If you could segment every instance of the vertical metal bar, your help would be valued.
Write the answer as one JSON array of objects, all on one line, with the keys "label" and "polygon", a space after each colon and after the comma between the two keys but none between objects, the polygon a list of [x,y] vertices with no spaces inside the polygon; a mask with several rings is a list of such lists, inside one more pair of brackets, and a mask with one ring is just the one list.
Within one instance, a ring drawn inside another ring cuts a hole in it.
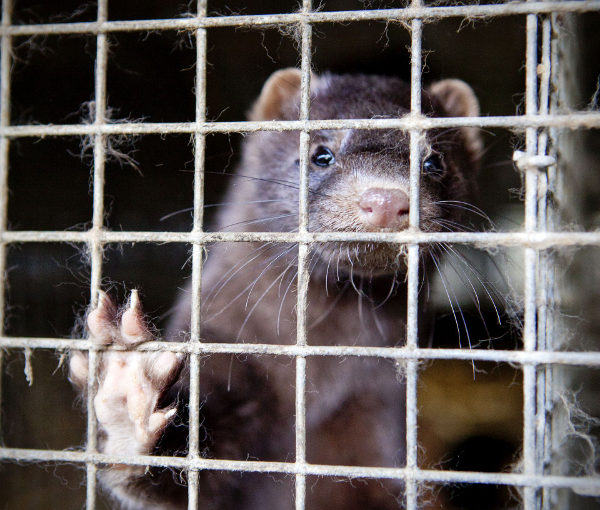
[{"label": "vertical metal bar", "polygon": [[[312,41],[312,27],[304,17],[301,27],[301,87],[300,120],[305,121],[309,120],[310,112],[311,63]],[[303,130],[300,135],[300,169],[299,212],[299,232],[303,233],[307,232],[308,226],[308,207],[309,165],[310,131]],[[303,0],[302,14],[306,14],[310,13],[312,6],[312,0]]]},{"label": "vertical metal bar", "polygon": [[[91,307],[96,305],[101,281],[102,269],[102,253],[103,247],[98,235],[103,227],[104,204],[105,160],[106,139],[104,135],[94,134],[93,214],[91,236],[89,247],[91,255],[91,273],[90,294]],[[106,101],[106,82],[107,48],[106,34],[98,32],[96,43],[95,88],[95,109],[94,126],[100,126],[105,123]],[[92,348],[89,352],[89,364],[87,402],[87,441],[86,450],[90,453],[97,452],[97,424],[94,409],[94,399],[97,389],[98,359],[98,352]],[[96,479],[97,465],[89,461],[86,466],[86,506],[87,510],[93,510],[96,505]],[[108,0],[98,0],[97,21],[101,23],[107,21]]]},{"label": "vertical metal bar", "polygon": [[[305,397],[306,375],[306,358],[302,356],[296,356],[296,368],[295,437],[295,462],[299,469],[295,477],[295,510],[305,510],[306,484],[306,476],[304,472],[306,461],[306,402]],[[307,264],[308,246],[303,243],[299,245],[298,300],[297,327],[297,345],[306,345],[306,299],[308,287],[308,277]]]},{"label": "vertical metal bar", "polygon": [[[406,364],[406,464],[408,476],[406,480],[406,510],[416,510],[418,506],[418,487],[416,479],[410,476],[413,471],[418,469],[417,396],[418,366],[416,360],[409,360]],[[407,273],[407,318],[406,341],[407,347],[416,349],[418,345],[418,292],[419,270],[419,244],[413,244],[408,247]],[[410,198],[409,221],[410,229],[415,231],[419,230],[420,217],[419,212],[420,179],[421,167],[421,143],[422,131],[414,129],[410,129]],[[416,117],[421,115],[422,33],[422,20],[414,19],[411,23],[411,115]],[[412,5],[416,7],[421,5],[421,0],[413,0]]]},{"label": "vertical metal bar", "polygon": [[[545,17],[542,22],[542,52],[540,64],[537,66],[540,84],[539,89],[539,104],[538,111],[540,115],[547,115],[549,111],[550,77],[551,68],[550,51],[550,42],[551,28],[549,19]],[[538,217],[538,229],[547,230],[547,202],[546,198],[548,190],[548,184],[547,173],[543,172],[538,175],[537,203],[538,207],[537,213]],[[537,145],[537,154],[542,155],[546,155],[548,148],[548,129],[544,128],[539,131]]]},{"label": "vertical metal bar", "polygon": [[[189,431],[189,438],[188,459],[192,460],[198,458],[199,454],[200,420],[200,389],[199,385],[200,369],[200,358],[198,354],[190,354],[190,364]],[[194,133],[194,200],[193,233],[200,234],[203,229],[204,191],[204,171],[206,138],[204,134]],[[206,29],[199,26],[196,31],[196,37],[195,118],[197,123],[203,123],[206,119],[206,78],[207,36]],[[192,292],[190,338],[190,342],[200,342],[201,328],[201,290],[203,245],[195,241],[192,248]],[[188,469],[188,510],[197,510],[199,505],[199,471],[195,469]],[[199,23],[207,16],[207,0],[197,0],[197,18]]]},{"label": "vertical metal bar", "polygon": [[[295,479],[295,510],[305,510],[306,486],[306,476],[304,472],[306,461],[306,403],[305,396],[306,374],[306,357],[298,355],[296,359],[295,424],[295,462],[299,469]],[[301,242],[298,247],[297,308],[297,345],[307,345],[307,297],[309,280],[308,265],[309,244]],[[312,27],[304,16],[301,25],[301,88],[300,121],[308,121],[310,114],[311,59],[312,45]],[[299,233],[306,233],[308,229],[308,200],[310,132],[302,130],[300,134],[300,166],[299,199]],[[305,17],[312,9],[312,0],[303,0],[302,7],[302,13]]]},{"label": "vertical metal bar", "polygon": [[[546,365],[538,370],[537,385],[536,445],[537,444],[536,462],[539,472],[544,473],[551,460],[551,450],[552,367]],[[551,305],[552,292],[554,285],[554,255],[546,251],[540,254],[540,261],[537,299],[538,307],[538,331],[537,335],[538,349],[551,350],[552,346],[549,338],[553,333],[552,326],[553,314],[548,312]],[[551,21],[547,15],[542,22],[542,49],[541,62],[538,68],[540,81],[539,100],[539,114],[546,115],[549,111],[551,72]],[[550,187],[549,176],[549,171],[539,174],[538,193],[538,228],[546,231],[550,229],[550,205],[547,200]],[[545,155],[548,149],[548,128],[540,132],[538,139],[538,154]],[[541,496],[541,507],[549,510],[550,491],[544,487]]]},{"label": "vertical metal bar", "polygon": [[[562,439],[558,437],[561,432],[554,425],[554,387],[561,387],[560,382],[557,378],[557,371],[554,366],[550,366],[546,368],[547,375],[546,384],[548,411],[549,420],[545,459],[548,467],[546,471],[550,474],[556,474],[552,461],[553,457],[554,444],[559,444]],[[551,39],[550,56],[550,84],[549,111],[551,115],[558,111],[559,91],[559,34],[556,28],[556,15],[552,14],[550,18]],[[558,171],[558,164],[548,169],[548,182],[551,190],[559,200],[563,197],[560,177],[562,173]],[[544,492],[542,510],[547,510],[566,507],[566,504],[560,505],[556,496],[562,491],[546,488]],[[556,336],[557,332],[557,319],[553,313],[550,319],[547,341],[547,348],[554,350],[557,346]],[[551,149],[552,153],[558,163],[558,138],[561,131],[557,128],[550,128]],[[559,214],[556,208],[550,208],[550,224],[552,229],[556,228],[556,222]],[[559,291],[556,279],[553,278],[550,294],[551,303],[555,305],[555,296]],[[553,277],[556,272],[553,268]]]},{"label": "vertical metal bar", "polygon": [[[6,127],[10,125],[11,58],[12,46],[12,36],[4,35],[1,42],[0,67],[0,127]],[[6,231],[7,225],[8,193],[9,151],[10,140],[4,136],[0,138],[0,234]],[[6,244],[0,243],[0,277],[2,284],[0,291],[0,334],[4,334],[6,298]],[[12,21],[12,0],[4,0],[2,6],[2,27],[9,27]],[[2,409],[2,385],[3,363],[3,352],[0,348],[0,444],[3,444]]]},{"label": "vertical metal bar", "polygon": [[[535,425],[536,413],[536,365],[527,363],[523,368],[523,389],[524,397],[523,420],[523,473],[533,475],[536,471],[536,429]],[[524,259],[525,282],[524,295],[524,324],[523,339],[525,351],[532,351],[536,349],[537,330],[536,317],[536,283],[538,255],[536,250],[532,248],[525,248]],[[537,113],[537,56],[538,26],[537,15],[527,15],[526,96],[526,114],[533,115]],[[525,232],[533,232],[537,231],[537,219],[538,177],[536,169],[528,168],[525,175]],[[524,510],[534,510],[537,506],[537,487],[524,487]],[[528,155],[535,155],[537,151],[537,133],[535,128],[528,128],[526,134],[526,150]]]}]

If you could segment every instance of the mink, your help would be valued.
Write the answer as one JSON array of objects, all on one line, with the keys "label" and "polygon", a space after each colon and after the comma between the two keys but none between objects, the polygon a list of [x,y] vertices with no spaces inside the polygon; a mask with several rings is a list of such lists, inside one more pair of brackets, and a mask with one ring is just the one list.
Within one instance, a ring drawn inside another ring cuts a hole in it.
[{"label": "mink", "polygon": [[[88,335],[95,343],[123,345],[127,350],[106,352],[100,359],[98,392],[94,402],[100,432],[99,451],[111,455],[186,455],[188,435],[189,363],[185,356],[168,352],[135,352],[133,346],[158,339],[144,319],[138,294],[134,291],[121,311],[109,296],[101,292],[97,307],[87,314]],[[307,357],[306,367],[306,459],[307,463],[358,466],[400,467],[405,464],[405,390],[401,367],[380,358]],[[395,129],[313,131],[310,136],[308,227],[311,232],[394,232],[409,229],[409,132]],[[404,247],[393,243],[353,242],[327,242],[311,246],[308,262],[310,274],[307,297],[307,332],[310,345],[402,346],[405,341],[406,313],[406,268]],[[293,360],[275,356],[220,356],[213,356],[201,367],[201,455],[208,458],[294,462],[295,381]],[[294,244],[237,242],[212,244],[203,270],[201,337],[206,342],[253,342],[265,344],[293,344],[296,340],[296,284],[298,249]],[[300,170],[299,131],[263,131],[248,135],[243,142],[241,160],[215,226],[220,230],[297,232]],[[420,230],[432,232],[446,230],[460,220],[461,210],[449,204],[467,199],[473,191],[481,146],[480,134],[473,128],[427,130],[422,141],[420,201]],[[312,75],[310,119],[400,118],[410,113],[410,86],[397,77],[338,74]],[[171,469],[128,465],[107,465],[99,471],[100,480],[119,507],[135,509],[187,508],[186,473]],[[200,471],[199,505],[200,509],[293,509],[293,477]],[[403,483],[392,480],[362,480],[344,484],[331,477],[308,479],[307,509],[395,509],[403,507]],[[301,72],[296,69],[282,69],[270,77],[249,114],[250,120],[299,119]],[[436,82],[422,92],[422,115],[440,117],[479,116],[479,104],[470,86],[456,79]],[[182,342],[190,337],[190,290],[182,292],[164,338]],[[84,391],[88,372],[86,355],[74,352],[70,360],[70,378]],[[421,248],[425,271],[429,247]]]}]

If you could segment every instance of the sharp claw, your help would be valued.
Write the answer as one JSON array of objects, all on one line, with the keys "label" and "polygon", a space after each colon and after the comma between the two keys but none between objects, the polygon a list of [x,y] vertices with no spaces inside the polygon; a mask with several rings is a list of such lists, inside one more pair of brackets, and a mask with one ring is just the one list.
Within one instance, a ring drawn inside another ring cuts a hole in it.
[{"label": "sharp claw", "polygon": [[139,298],[139,294],[137,290],[138,289],[133,289],[131,292],[129,303],[129,308],[137,311],[141,314],[141,304]]},{"label": "sharp claw", "polygon": [[116,309],[110,297],[104,291],[99,291],[97,307],[88,314],[87,321],[87,325],[93,341],[98,344],[105,345],[109,344],[113,341],[114,335],[114,322],[116,315]]},{"label": "sharp claw", "polygon": [[151,334],[147,329],[143,317],[141,304],[137,290],[132,290],[128,308],[123,314],[121,322],[121,335],[124,345],[135,345],[151,339]]},{"label": "sharp claw", "polygon": [[148,430],[150,435],[156,438],[164,429],[174,417],[178,409],[174,408],[169,409],[163,410],[155,412],[150,416],[148,423]]},{"label": "sharp claw", "polygon": [[114,318],[116,314],[116,309],[112,300],[106,292],[99,290],[98,295],[98,302],[97,309],[105,311],[109,315]]}]

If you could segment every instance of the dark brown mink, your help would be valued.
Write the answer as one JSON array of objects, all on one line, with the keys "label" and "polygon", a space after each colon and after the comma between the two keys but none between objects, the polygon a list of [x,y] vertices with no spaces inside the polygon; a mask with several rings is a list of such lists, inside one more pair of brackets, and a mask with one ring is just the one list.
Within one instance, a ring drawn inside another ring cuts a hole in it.
[{"label": "dark brown mink", "polygon": [[[405,391],[401,368],[386,360],[366,358],[307,357],[306,390],[306,462],[313,464],[395,467],[405,464]],[[309,180],[309,231],[393,232],[408,229],[409,197],[409,134],[401,130],[346,130],[311,132]],[[406,308],[404,247],[395,244],[326,242],[312,247],[309,257],[308,342],[313,345],[399,346],[405,342]],[[267,355],[250,357],[213,356],[201,366],[201,453],[208,458],[294,462],[295,371],[291,360]],[[202,340],[209,342],[251,342],[267,344],[293,344],[296,340],[295,308],[298,247],[292,244],[237,242],[211,245],[202,276]],[[102,356],[95,408],[100,430],[99,451],[111,455],[187,455],[189,372],[185,355],[135,351],[110,351]],[[298,229],[299,132],[257,132],[244,139],[241,161],[215,228],[223,230],[292,232]],[[420,230],[445,231],[460,220],[461,208],[451,206],[472,194],[481,142],[476,129],[429,130],[423,137],[420,203]],[[410,113],[410,87],[400,79],[380,76],[323,74],[312,76],[310,119],[398,118]],[[293,509],[293,477],[200,471],[200,509]],[[103,486],[123,508],[187,508],[186,474],[167,469],[118,464],[106,466],[99,474]],[[404,488],[400,481],[357,481],[348,484],[326,477],[307,482],[307,509],[402,509]],[[104,292],[86,318],[90,337],[95,342],[130,347],[156,339],[144,319],[136,291],[121,311]],[[286,68],[271,75],[249,115],[251,120],[299,119],[300,71]],[[479,106],[471,88],[460,80],[445,80],[433,84],[421,95],[424,116],[478,116]],[[185,342],[190,328],[190,292],[182,292],[165,338]],[[88,373],[86,356],[74,352],[70,364],[72,381],[84,390]]]}]

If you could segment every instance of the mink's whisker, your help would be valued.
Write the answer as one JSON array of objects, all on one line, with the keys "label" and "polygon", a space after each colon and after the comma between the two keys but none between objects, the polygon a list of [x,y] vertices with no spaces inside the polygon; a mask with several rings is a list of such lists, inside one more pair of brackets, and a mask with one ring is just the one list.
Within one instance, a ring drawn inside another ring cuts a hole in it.
[{"label": "mink's whisker", "polygon": [[454,207],[458,209],[462,209],[475,214],[479,216],[489,222],[492,227],[495,227],[494,223],[488,215],[482,210],[478,207],[474,205],[467,202],[455,200],[441,200],[433,202],[433,204],[440,205],[443,207]]},{"label": "mink's whisker", "polygon": [[281,299],[280,305],[278,311],[277,321],[276,326],[276,332],[279,337],[280,333],[280,320],[282,311],[285,301],[287,295],[293,283],[296,279],[298,274],[298,269],[296,263],[299,256],[295,256],[291,263],[289,264],[288,269],[292,267],[296,267],[296,271],[293,273],[291,278]]},{"label": "mink's whisker", "polygon": [[350,281],[347,281],[342,288],[338,293],[332,302],[322,314],[312,321],[309,327],[309,331],[313,329],[326,319],[328,316],[335,308],[345,293],[347,289],[350,285]]},{"label": "mink's whisker", "polygon": [[384,306],[389,299],[391,298],[396,287],[397,281],[396,276],[397,278],[397,272],[396,270],[391,278],[391,282],[389,290],[386,296],[382,301],[382,302],[375,306],[374,306],[373,310],[376,310]]},{"label": "mink's whisker", "polygon": [[[221,277],[210,290],[204,298],[204,303],[207,310],[214,300],[231,279],[245,267],[257,258],[262,255],[262,253],[278,247],[278,244],[273,242],[266,242],[251,252],[243,259],[233,266],[223,275]],[[244,264],[241,263],[248,259]]]},{"label": "mink's whisker", "polygon": [[[211,172],[209,171],[205,174],[210,174],[221,175],[231,177],[237,177],[269,183],[276,184],[293,189],[299,190],[300,189],[298,184],[292,181],[288,181],[284,180],[263,178],[238,173],[216,172]],[[331,198],[330,196],[316,191],[308,188],[308,192],[315,195]]]},{"label": "mink's whisker", "polygon": [[[206,322],[212,320],[221,314],[225,311],[230,307],[255,284],[257,280],[256,279],[251,282],[241,291],[227,304],[218,311],[214,313],[210,316],[206,318]],[[271,259],[267,265],[267,268],[271,266],[276,260]],[[289,251],[292,249],[290,248],[287,250]]]},{"label": "mink's whisker", "polygon": [[274,264],[277,260],[286,255],[296,247],[295,243],[288,248],[283,250],[280,254],[273,258],[270,262],[259,274],[255,279],[248,293],[245,305],[244,304],[244,309],[247,309],[251,295],[257,283],[272,264]]},{"label": "mink's whisker", "polygon": [[481,320],[484,328],[488,337],[491,336],[482,312],[481,303],[477,292],[471,280],[465,271],[460,271],[452,262],[452,253],[444,243],[440,243],[440,247],[446,252],[448,256],[446,259],[448,264],[459,278],[464,285],[470,287],[472,293],[469,293],[470,297]]},{"label": "mink's whisker", "polygon": [[[453,253],[455,257],[465,265],[477,279],[488,296],[494,309],[498,324],[502,324],[500,313],[495,301],[494,298],[504,301],[503,296],[493,283],[488,280],[477,268],[472,265],[465,255],[461,253],[446,243],[444,243],[449,250]],[[492,293],[489,292],[488,286],[492,287]]]},{"label": "mink's whisker", "polygon": [[291,213],[274,216],[256,219],[242,221],[233,223],[225,226],[219,230],[222,231],[226,229],[234,226],[243,225],[247,225],[264,222],[277,220],[278,219],[289,217],[297,215],[297,211],[293,213]]},{"label": "mink's whisker", "polygon": [[[292,265],[288,264],[285,268],[273,281],[265,290],[254,304],[247,314],[237,334],[236,341],[240,340],[242,332],[253,313],[266,295],[274,286],[281,278],[283,278]],[[289,251],[296,246],[293,246]]]},{"label": "mink's whisker", "polygon": [[447,297],[449,302],[456,326],[458,336],[459,346],[462,347],[461,338],[461,331],[453,301],[450,295],[451,292],[455,300],[458,311],[461,317],[462,322],[465,328],[465,332],[467,337],[469,348],[471,347],[470,337],[467,325],[459,302],[453,290],[449,288],[448,282],[446,280],[441,269],[439,258],[431,251],[431,257],[439,275]]},{"label": "mink's whisker", "polygon": [[[204,203],[203,208],[210,208],[224,206],[243,204],[260,204],[278,202],[282,202],[293,203],[298,201],[286,199],[270,199],[268,200],[259,200],[245,201],[225,202],[205,204]],[[179,214],[193,211],[195,207],[189,207],[175,211],[174,211],[163,216],[158,221],[163,221]]]}]

